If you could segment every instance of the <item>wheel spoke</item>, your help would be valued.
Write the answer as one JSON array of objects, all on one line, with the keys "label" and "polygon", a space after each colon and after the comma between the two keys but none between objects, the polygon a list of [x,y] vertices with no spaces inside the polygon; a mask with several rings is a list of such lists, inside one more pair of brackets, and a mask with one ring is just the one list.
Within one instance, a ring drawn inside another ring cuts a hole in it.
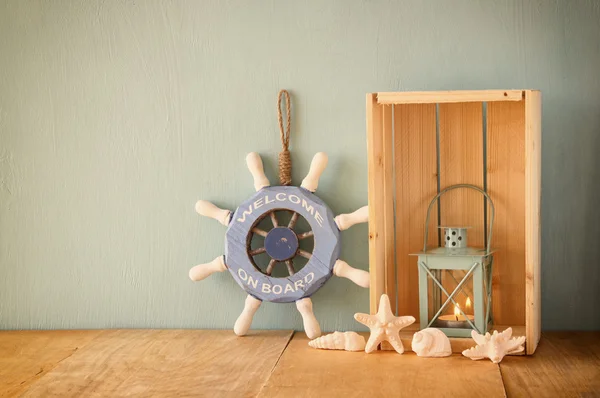
[{"label": "wheel spoke", "polygon": [[287,260],[286,262],[285,260],[286,267],[287,265],[288,272],[290,276],[294,274],[295,272],[295,271],[292,260]]},{"label": "wheel spoke", "polygon": [[298,213],[294,212],[293,212],[292,216],[288,225],[288,228],[293,229],[298,219],[299,215]]},{"label": "wheel spoke", "polygon": [[277,262],[275,259],[271,259],[266,269],[265,273],[269,276],[270,276],[273,270],[273,269]]},{"label": "wheel spoke", "polygon": [[278,220],[277,220],[275,212],[274,211],[270,213],[269,212],[271,220],[274,228],[277,228],[278,226]]},{"label": "wheel spoke", "polygon": [[307,259],[310,259],[312,255],[312,254],[304,250],[300,249],[298,249],[297,254]]},{"label": "wheel spoke", "polygon": [[300,240],[305,239],[313,236],[314,235],[313,231],[309,231],[297,235],[299,241]]},{"label": "wheel spoke", "polygon": [[250,256],[253,256],[266,252],[266,248],[265,247],[262,247],[255,249],[249,252]]},{"label": "wheel spoke", "polygon": [[266,237],[268,233],[265,231],[259,228],[256,228],[256,227],[252,229],[252,232],[259,235],[263,237]]}]

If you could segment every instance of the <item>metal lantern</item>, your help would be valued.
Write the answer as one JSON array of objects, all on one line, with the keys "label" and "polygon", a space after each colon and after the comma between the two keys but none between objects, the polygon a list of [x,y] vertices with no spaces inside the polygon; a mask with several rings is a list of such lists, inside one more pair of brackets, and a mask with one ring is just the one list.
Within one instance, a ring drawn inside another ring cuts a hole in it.
[{"label": "metal lantern", "polygon": [[[487,193],[474,185],[460,184],[448,187],[435,196],[429,205],[426,218],[423,252],[410,254],[418,257],[420,324],[421,329],[432,327],[440,328],[448,337],[470,337],[472,329],[482,334],[486,333],[492,322],[491,309],[491,296],[493,252],[490,247],[494,218],[494,205]],[[443,247],[427,248],[428,229],[431,210],[440,197],[449,191],[460,188],[473,189],[483,194],[490,204],[490,218],[486,249],[474,248],[467,245],[467,227],[442,227],[444,243]]]}]

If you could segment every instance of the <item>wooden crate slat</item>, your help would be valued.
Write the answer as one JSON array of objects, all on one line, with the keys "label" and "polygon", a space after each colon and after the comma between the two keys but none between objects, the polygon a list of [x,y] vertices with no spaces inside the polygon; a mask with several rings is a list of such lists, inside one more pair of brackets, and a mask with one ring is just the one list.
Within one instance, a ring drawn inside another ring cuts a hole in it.
[{"label": "wooden crate slat", "polygon": [[377,100],[379,104],[403,104],[426,103],[446,103],[469,102],[514,101],[521,101],[523,98],[523,90],[458,90],[456,91],[433,91],[411,92],[383,92],[377,93]]},{"label": "wooden crate slat", "polygon": [[525,189],[526,214],[525,227],[526,249],[526,314],[527,336],[527,354],[533,354],[540,339],[541,333],[541,237],[540,214],[541,190],[541,95],[540,91],[528,90],[525,96]]},{"label": "wooden crate slat", "polygon": [[[385,134],[392,134],[391,129],[384,129],[384,105],[377,105],[376,94],[367,94],[367,136],[368,158],[368,183],[369,191],[368,195],[369,215],[369,258],[370,282],[370,312],[376,314],[380,296],[385,292],[386,258],[385,242],[386,236],[385,222],[386,212],[392,209],[385,209],[385,192],[386,178],[392,175],[384,172],[385,159],[392,156],[392,146],[386,146]],[[390,217],[393,223],[393,213]]]},{"label": "wooden crate slat", "polygon": [[383,107],[382,112],[382,121],[384,148],[383,155],[383,178],[384,182],[383,187],[384,192],[383,203],[383,216],[385,238],[384,239],[385,285],[385,292],[391,295],[391,308],[394,313],[396,312],[396,300],[394,300],[394,293],[387,292],[395,292],[396,281],[395,277],[396,273],[394,230],[394,183],[393,179],[394,171],[393,164],[394,160],[393,143],[393,106],[389,105],[379,105]]},{"label": "wooden crate slat", "polygon": [[[418,270],[415,258],[408,255],[422,250],[425,219],[428,203],[437,193],[436,124],[436,113],[435,104],[394,105],[394,120],[395,132],[394,136],[396,192],[396,250],[398,311],[400,315],[412,315],[418,318],[419,311],[418,294]],[[437,232],[434,228],[429,234],[429,244],[437,245]],[[437,207],[431,217],[437,221]]]},{"label": "wooden crate slat", "polygon": [[499,249],[494,255],[493,290],[493,314],[495,323],[521,325],[525,325],[525,167],[524,144],[525,111],[523,102],[496,102],[488,104],[487,121],[487,157],[488,173],[487,180],[488,192],[495,204],[496,212],[492,242],[493,247]]}]

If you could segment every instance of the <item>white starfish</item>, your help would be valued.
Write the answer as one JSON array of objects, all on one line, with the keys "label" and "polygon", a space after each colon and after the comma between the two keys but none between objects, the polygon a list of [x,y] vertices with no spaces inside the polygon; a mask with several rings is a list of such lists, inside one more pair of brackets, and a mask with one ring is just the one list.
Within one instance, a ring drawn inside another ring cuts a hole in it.
[{"label": "white starfish", "polygon": [[508,327],[505,331],[499,333],[496,329],[491,336],[489,332],[484,335],[482,335],[473,330],[472,333],[472,337],[478,345],[462,352],[463,355],[474,360],[482,359],[487,357],[494,363],[498,363],[503,359],[505,355],[517,353],[524,350],[525,336],[515,337],[511,338],[512,334],[512,328]]},{"label": "white starfish", "polygon": [[389,299],[387,295],[383,294],[380,299],[380,302],[377,314],[372,315],[361,313],[357,313],[353,316],[357,321],[369,327],[371,333],[364,352],[369,353],[375,350],[380,343],[387,340],[400,355],[404,352],[404,348],[399,336],[399,331],[405,327],[415,322],[415,318],[411,316],[407,316],[397,317],[392,313]]}]

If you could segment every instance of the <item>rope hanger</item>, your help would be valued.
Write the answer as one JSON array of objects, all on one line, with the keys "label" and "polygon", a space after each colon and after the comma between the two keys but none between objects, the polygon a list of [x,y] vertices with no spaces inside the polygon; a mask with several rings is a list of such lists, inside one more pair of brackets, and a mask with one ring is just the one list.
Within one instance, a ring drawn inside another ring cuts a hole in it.
[{"label": "rope hanger", "polygon": [[[278,95],[278,101],[277,106],[279,127],[280,129],[280,136],[282,144],[282,150],[279,154],[278,158],[279,168],[279,180],[281,185],[288,186],[291,184],[291,167],[292,167],[289,149],[291,122],[291,105],[289,93],[285,90],[281,90]],[[285,96],[285,101],[287,120],[286,127],[284,131],[282,109],[282,96]]]}]

